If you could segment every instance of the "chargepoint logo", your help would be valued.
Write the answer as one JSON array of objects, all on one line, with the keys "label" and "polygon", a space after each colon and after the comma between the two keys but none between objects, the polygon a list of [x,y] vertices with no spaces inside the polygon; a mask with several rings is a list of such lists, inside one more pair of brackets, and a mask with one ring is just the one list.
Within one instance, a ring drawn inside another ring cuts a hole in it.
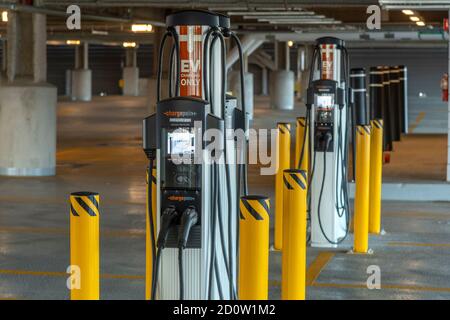
[{"label": "chargepoint logo", "polygon": [[[226,148],[224,148],[225,143],[224,135],[222,131],[218,129],[208,129],[203,132],[201,121],[194,121],[194,133],[187,132],[182,128],[174,130],[173,136],[178,138],[170,139],[174,146],[169,148],[177,151],[170,154],[172,162],[177,165],[182,164],[252,164],[261,164],[260,175],[272,175],[276,174],[278,168],[276,158],[276,142],[278,130],[274,129],[248,129],[247,134],[241,129],[225,129],[226,141]],[[246,137],[248,137],[248,156],[245,150],[245,145]],[[270,155],[268,147],[270,143]],[[234,156],[234,150],[236,150],[236,156]]]},{"label": "chargepoint logo", "polygon": [[80,289],[81,287],[81,270],[79,266],[77,265],[70,265],[67,269],[66,271],[69,275],[68,279],[67,277],[66,285],[69,290],[76,289]]},{"label": "chargepoint logo", "polygon": [[367,18],[366,25],[369,30],[380,30],[381,28],[381,8],[377,5],[371,5],[367,7],[366,13],[371,15]]},{"label": "chargepoint logo", "polygon": [[66,12],[69,15],[66,20],[66,25],[69,30],[80,30],[81,28],[81,10],[79,6],[77,5],[71,5],[67,7]]}]

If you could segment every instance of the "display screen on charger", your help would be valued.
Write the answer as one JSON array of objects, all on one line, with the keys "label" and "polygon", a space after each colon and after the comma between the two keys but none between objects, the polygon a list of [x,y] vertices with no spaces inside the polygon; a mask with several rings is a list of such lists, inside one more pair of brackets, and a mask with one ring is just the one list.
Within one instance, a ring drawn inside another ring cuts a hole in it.
[{"label": "display screen on charger", "polygon": [[333,106],[334,105],[333,96],[334,95],[317,95],[316,98],[316,106],[320,108],[329,108]]},{"label": "display screen on charger", "polygon": [[193,154],[195,151],[195,136],[193,132],[183,129],[178,129],[168,133],[168,154]]}]

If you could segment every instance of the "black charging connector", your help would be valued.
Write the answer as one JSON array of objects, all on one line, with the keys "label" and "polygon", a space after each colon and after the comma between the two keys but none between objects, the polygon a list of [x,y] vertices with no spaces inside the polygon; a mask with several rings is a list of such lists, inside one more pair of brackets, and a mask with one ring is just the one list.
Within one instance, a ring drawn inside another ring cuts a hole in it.
[{"label": "black charging connector", "polygon": [[178,217],[178,213],[175,208],[175,206],[170,206],[164,210],[161,216],[161,226],[159,232],[157,241],[157,245],[158,249],[164,249],[166,244],[170,228],[174,223],[177,217]]},{"label": "black charging connector", "polygon": [[189,236],[191,228],[197,223],[198,219],[198,214],[194,206],[189,206],[183,213],[181,216],[181,220],[180,223],[181,227],[181,231],[178,236],[178,247],[183,249],[186,248],[187,243]]},{"label": "black charging connector", "polygon": [[198,215],[197,211],[194,206],[189,206],[183,213],[181,216],[181,220],[180,225],[181,226],[180,231],[178,235],[178,247],[179,253],[178,251],[179,274],[179,289],[180,293],[179,294],[180,300],[184,300],[184,282],[183,259],[183,250],[186,248],[189,237],[190,232],[193,226],[197,223],[198,219]]},{"label": "black charging connector", "polygon": [[178,214],[174,206],[170,206],[164,210],[161,216],[161,225],[158,236],[157,243],[157,248],[158,248],[156,256],[156,260],[153,271],[152,280],[152,289],[151,293],[152,297],[152,300],[155,300],[156,294],[156,290],[159,272],[159,268],[161,255],[162,251],[165,247],[167,240],[170,228],[175,222]]}]

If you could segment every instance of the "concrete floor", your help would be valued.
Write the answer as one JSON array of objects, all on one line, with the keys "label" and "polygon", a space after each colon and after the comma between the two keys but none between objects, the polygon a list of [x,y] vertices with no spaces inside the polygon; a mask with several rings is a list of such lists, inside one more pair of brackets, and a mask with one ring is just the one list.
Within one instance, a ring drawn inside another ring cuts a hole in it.
[{"label": "concrete floor", "polygon": [[[66,269],[69,264],[69,216],[68,195],[75,191],[98,191],[101,196],[101,299],[144,299],[145,236],[145,174],[146,160],[140,145],[141,120],[146,114],[143,98],[104,97],[95,99],[92,103],[60,102],[58,108],[58,133],[57,176],[46,178],[0,178],[0,299],[66,299],[70,296],[66,286]],[[450,299],[450,259],[447,255],[450,250],[450,203],[383,202],[383,226],[388,234],[370,238],[370,246],[374,251],[374,255],[351,255],[346,253],[351,247],[351,234],[340,250],[320,250],[308,247],[308,299]],[[270,297],[277,300],[280,296],[280,252],[270,252]],[[251,192],[273,196],[273,177],[259,177],[254,166],[249,177]],[[367,269],[369,265],[378,265],[381,270],[381,290],[366,289]],[[292,119],[292,114],[279,112],[268,120],[264,111],[257,110],[255,124],[262,126],[266,121],[275,122],[283,117]]]}]

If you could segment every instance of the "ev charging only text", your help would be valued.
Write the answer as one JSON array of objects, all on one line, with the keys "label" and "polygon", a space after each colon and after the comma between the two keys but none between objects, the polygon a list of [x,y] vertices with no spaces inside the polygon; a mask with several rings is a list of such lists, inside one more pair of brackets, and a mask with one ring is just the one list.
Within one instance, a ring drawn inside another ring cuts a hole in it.
[{"label": "ev charging only text", "polygon": [[214,307],[200,306],[189,306],[181,304],[173,308],[173,315],[180,316],[197,316],[201,318],[207,317],[208,313],[227,316],[228,315],[276,315],[275,309],[275,305],[246,305],[238,304],[234,305],[228,304],[220,304]]}]

